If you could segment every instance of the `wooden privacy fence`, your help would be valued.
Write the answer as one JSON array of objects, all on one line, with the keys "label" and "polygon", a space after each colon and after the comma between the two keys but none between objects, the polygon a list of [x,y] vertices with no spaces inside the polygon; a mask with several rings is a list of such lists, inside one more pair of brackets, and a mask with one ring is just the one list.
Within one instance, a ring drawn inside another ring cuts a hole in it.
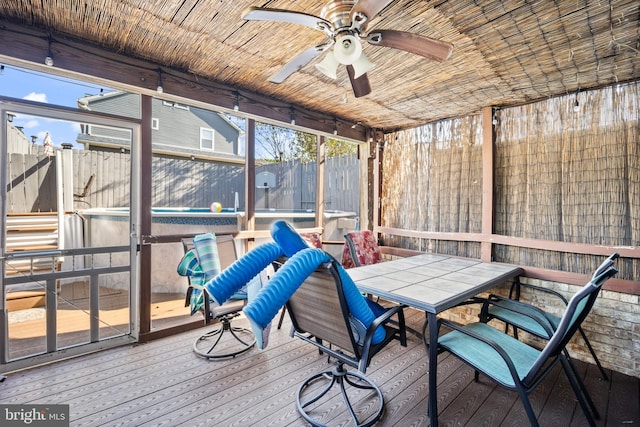
[{"label": "wooden privacy fence", "polygon": [[[266,172],[274,174],[276,178],[276,188],[256,188],[256,208],[293,209],[314,209],[316,197],[316,162],[303,163],[293,160],[283,162],[266,164],[256,167],[256,173]],[[328,158],[325,163],[325,209],[358,212],[359,206],[359,168],[357,154]]]},{"label": "wooden privacy fence", "polygon": [[7,157],[7,172],[8,176],[6,205],[7,213],[52,212],[57,211],[56,196],[56,188],[55,157],[50,157],[43,153],[33,154],[9,153]]},{"label": "wooden privacy fence", "polygon": [[[174,207],[207,208],[213,202],[219,202],[224,207],[234,207],[237,192],[240,209],[244,204],[244,166],[217,162],[163,157],[153,157],[152,205],[156,207]],[[122,207],[129,206],[131,170],[131,161],[129,153],[73,150],[74,209]],[[55,156],[50,157],[43,153],[35,154],[10,153],[8,166],[7,213],[44,212],[56,211],[56,187]],[[267,207],[264,189],[256,189],[256,206],[280,209],[311,209],[315,208],[316,188],[316,164],[296,161],[256,166],[256,173],[267,171],[276,175],[276,186],[269,190],[269,203]],[[327,159],[325,170],[325,208],[358,212],[359,200],[359,185],[358,160],[356,154]]]}]

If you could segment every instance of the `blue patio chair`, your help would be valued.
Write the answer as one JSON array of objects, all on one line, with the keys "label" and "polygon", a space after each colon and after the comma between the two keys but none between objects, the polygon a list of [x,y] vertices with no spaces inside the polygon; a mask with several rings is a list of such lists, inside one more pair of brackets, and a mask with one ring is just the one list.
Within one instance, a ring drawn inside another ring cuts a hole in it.
[{"label": "blue patio chair", "polygon": [[[443,350],[451,353],[475,369],[477,381],[479,372],[489,377],[505,388],[518,392],[532,427],[539,425],[528,398],[529,394],[541,383],[549,372],[560,362],[590,426],[595,426],[594,418],[586,402],[573,370],[566,356],[565,346],[573,336],[582,322],[589,313],[604,282],[617,273],[612,260],[604,270],[599,269],[591,280],[571,298],[562,317],[543,349],[537,349],[483,322],[477,322],[462,326],[442,319],[438,319],[438,327],[445,325],[452,329],[438,340],[439,347]],[[540,316],[540,326],[548,324],[541,309],[533,318]],[[491,304],[491,300],[484,303]]]},{"label": "blue patio chair", "polygon": [[[513,303],[520,300],[520,288],[524,287],[551,295],[556,298],[565,306],[569,303],[564,296],[557,291],[539,286],[523,283],[516,280],[512,285],[509,294],[509,298],[493,294],[489,296],[493,304],[485,305],[485,311],[481,312],[481,321],[486,322],[495,319],[503,321],[507,327],[512,325],[514,337],[518,338],[518,329],[522,330],[547,341],[560,322],[560,317],[545,311],[543,323],[548,327],[541,326],[539,322],[534,320],[537,309],[528,310],[528,306]],[[603,379],[608,382],[608,377],[583,329],[579,326],[578,330]],[[619,254],[613,254],[604,261],[593,274],[593,278],[612,264]],[[519,312],[525,310],[525,315]],[[517,310],[512,309],[517,306]],[[535,307],[530,303],[529,306]]]},{"label": "blue patio chair", "polygon": [[[508,328],[509,324],[513,327],[514,337],[518,339],[518,328],[544,340],[549,340],[560,323],[560,317],[543,310],[538,307],[498,295],[490,294],[480,313],[480,321],[486,323],[494,319],[504,322]],[[583,382],[578,374],[577,370],[567,349],[565,347],[564,354],[577,380],[579,386],[595,418],[599,419],[599,414]],[[578,326],[577,330],[582,337],[604,379],[608,382],[608,377],[600,363],[582,327]],[[592,281],[613,265],[619,254],[615,253],[601,263],[592,276]],[[525,285],[556,296],[567,306],[568,302],[562,295],[555,291],[537,286],[531,285]]]},{"label": "blue patio chair", "polygon": [[[185,306],[190,306],[192,315],[201,311],[207,325],[217,319],[219,323],[214,329],[198,337],[193,345],[193,351],[200,356],[212,360],[233,357],[249,350],[255,345],[255,337],[249,329],[232,325],[232,320],[240,314],[247,301],[247,291],[243,289],[237,292],[226,301],[221,304],[217,304],[210,297],[204,287],[205,283],[220,273],[222,269],[227,267],[234,262],[237,258],[233,236],[227,235],[216,236],[212,233],[206,233],[193,238],[181,239],[185,254],[178,266],[178,274],[187,276],[189,285],[186,293]],[[234,339],[226,341],[221,340],[226,333]]]},{"label": "blue patio chair", "polygon": [[[353,311],[356,300],[365,307],[374,307],[360,295],[349,277],[335,259],[329,258],[329,262],[323,263],[303,281],[287,302],[287,309],[293,325],[291,334],[317,347],[335,361],[334,367],[311,376],[300,386],[296,398],[298,412],[313,426],[323,426],[319,419],[325,410],[316,411],[317,407],[331,398],[339,390],[354,425],[362,427],[374,425],[383,414],[384,400],[381,390],[365,374],[372,357],[381,350],[393,339],[398,339],[401,345],[406,346],[406,339],[403,306],[385,308],[378,306],[373,312],[373,320],[366,326]],[[287,275],[288,268],[294,273],[302,269],[301,265],[309,262],[307,258],[315,254],[301,252],[287,261],[280,270]],[[397,320],[399,327],[392,327],[388,321],[393,315]],[[359,372],[346,370],[344,364],[357,368]],[[361,393],[367,389],[371,393]]]}]

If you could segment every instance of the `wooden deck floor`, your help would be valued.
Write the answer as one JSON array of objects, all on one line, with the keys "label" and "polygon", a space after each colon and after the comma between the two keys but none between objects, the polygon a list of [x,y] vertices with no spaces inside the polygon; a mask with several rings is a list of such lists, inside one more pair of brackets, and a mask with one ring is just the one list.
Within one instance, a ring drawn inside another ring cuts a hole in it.
[{"label": "wooden deck floor", "polygon": [[[194,331],[140,345],[129,345],[10,374],[0,386],[0,403],[70,404],[71,426],[305,426],[296,409],[294,396],[300,383],[309,376],[327,368],[327,360],[311,346],[289,336],[287,320],[281,330],[272,330],[267,350],[254,349],[233,359],[221,361],[208,361],[198,357],[191,350],[192,343],[203,330]],[[472,371],[452,356],[443,354],[438,360],[440,425],[528,426],[522,406],[516,394],[499,388],[485,378],[474,384]],[[378,426],[427,426],[427,381],[428,363],[421,339],[409,334],[408,348],[393,343],[374,358],[366,374],[381,388],[385,398],[385,412]],[[611,371],[611,383],[600,380],[594,366],[577,362],[601,415],[599,426],[640,425],[639,404],[640,380]],[[561,370],[557,367],[555,374],[545,380],[531,398],[541,425],[583,426],[585,421]],[[326,406],[326,422],[333,426],[343,414],[339,405]],[[407,322],[419,331],[424,317],[423,312],[407,311]],[[240,318],[233,321],[246,325],[246,319]]]}]

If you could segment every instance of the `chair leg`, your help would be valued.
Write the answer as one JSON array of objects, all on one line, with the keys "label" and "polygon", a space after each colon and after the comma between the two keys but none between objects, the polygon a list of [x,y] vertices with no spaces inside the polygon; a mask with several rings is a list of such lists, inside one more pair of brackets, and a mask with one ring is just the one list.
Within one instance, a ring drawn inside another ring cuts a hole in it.
[{"label": "chair leg", "polygon": [[568,362],[566,358],[561,355],[560,358],[563,368],[568,378],[575,395],[588,422],[590,427],[595,427],[595,422],[591,414],[576,380],[576,377],[573,372],[572,364]]},{"label": "chair leg", "polygon": [[519,394],[529,421],[532,427],[540,427],[536,417],[530,402],[527,393],[520,387],[516,387]]},{"label": "chair leg", "polygon": [[[352,372],[345,370],[342,362],[337,362],[331,371],[325,371],[314,375],[308,378],[299,388],[296,398],[297,409],[304,419],[313,426],[320,427],[324,426],[320,421],[314,418],[311,413],[313,408],[309,409],[309,406],[317,402],[330,392],[333,387],[337,385],[355,427],[368,427],[373,425],[381,418],[384,407],[384,400],[381,390],[370,380],[365,376],[358,372]],[[369,399],[366,404],[367,409],[364,413],[369,414],[364,420],[359,420],[348,395],[346,385],[359,389],[370,390],[376,395],[371,399],[377,401],[375,412],[372,413],[373,405]],[[310,390],[307,394],[313,394],[303,401],[304,395],[308,388]],[[328,384],[322,386],[315,383],[321,381],[328,381]],[[331,399],[330,395],[327,399]]]},{"label": "chair leg", "polygon": [[585,344],[593,358],[600,372],[602,377],[605,381],[609,381],[609,379],[596,354],[589,341],[582,327],[579,327],[578,330],[581,335],[583,339]]},{"label": "chair leg", "polygon": [[407,347],[407,337],[406,332],[407,328],[405,322],[404,314],[403,310],[398,311],[399,323],[398,327],[399,331],[399,340],[402,347]]},{"label": "chair leg", "polygon": [[278,330],[281,329],[286,312],[286,305],[282,307],[281,314],[278,323],[277,328]]},{"label": "chair leg", "polygon": [[582,381],[572,360],[566,348],[564,351],[565,357],[572,371],[574,377],[590,409],[593,416],[596,420],[600,419],[600,415],[595,406],[595,405],[590,396],[583,381]]},{"label": "chair leg", "polygon": [[[231,325],[231,320],[233,316],[223,316],[219,318],[220,324],[217,328],[204,334],[196,339],[193,345],[193,351],[200,356],[209,359],[217,359],[234,357],[251,349],[256,343],[255,337],[251,331],[247,328],[235,327]],[[231,342],[224,345],[221,339],[227,331],[234,338]],[[219,343],[223,349],[220,351]]]}]

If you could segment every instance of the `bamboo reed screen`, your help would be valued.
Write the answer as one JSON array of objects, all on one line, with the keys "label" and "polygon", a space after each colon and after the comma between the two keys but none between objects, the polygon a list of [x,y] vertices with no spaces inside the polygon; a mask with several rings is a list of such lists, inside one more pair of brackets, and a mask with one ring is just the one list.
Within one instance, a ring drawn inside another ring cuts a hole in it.
[{"label": "bamboo reed screen", "polygon": [[[494,154],[494,196],[493,233],[512,237],[610,246],[638,246],[640,239],[640,83],[632,83],[557,98],[522,106],[502,109],[497,112],[496,139]],[[384,152],[381,200],[382,207],[381,226],[411,230],[447,232],[480,232],[481,204],[481,120],[478,115],[460,119],[448,120],[388,135]],[[494,245],[493,254],[496,261],[580,273],[589,273],[603,257],[502,245]],[[386,244],[441,253],[479,258],[477,245],[460,242],[427,242],[384,235]],[[639,260],[623,260],[619,277],[638,281]]]},{"label": "bamboo reed screen", "polygon": [[[381,195],[382,221],[383,226],[412,230],[448,232],[481,232],[482,191],[481,116],[469,116],[461,119],[442,121],[406,131],[399,132],[387,141],[384,151],[383,175],[383,186]],[[479,257],[479,244],[471,242],[441,241],[403,238],[388,236],[385,240],[385,244],[460,256]]]},{"label": "bamboo reed screen", "polygon": [[[500,111],[495,154],[495,198],[494,233],[503,235],[555,241],[611,246],[637,246],[640,241],[640,166],[639,133],[640,91],[637,83],[551,99],[546,101]],[[599,258],[576,254],[567,254],[505,246],[495,246],[496,258],[504,261],[574,272],[587,272],[596,266]]]}]

